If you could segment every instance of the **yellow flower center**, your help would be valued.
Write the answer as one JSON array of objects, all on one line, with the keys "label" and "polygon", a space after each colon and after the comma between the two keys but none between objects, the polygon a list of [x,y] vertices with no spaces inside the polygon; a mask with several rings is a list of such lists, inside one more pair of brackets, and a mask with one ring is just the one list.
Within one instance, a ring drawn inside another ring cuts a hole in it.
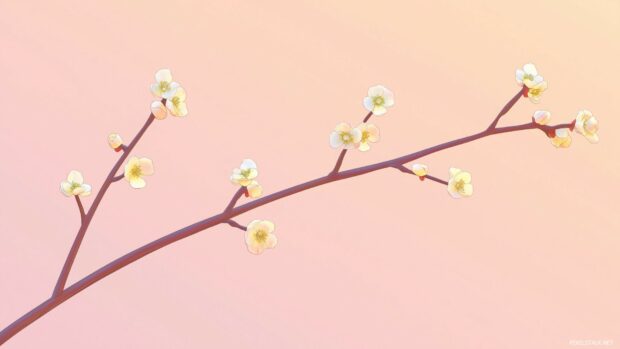
[{"label": "yellow flower center", "polygon": [[531,88],[533,89],[529,89],[529,94],[536,97],[540,95],[542,93],[542,89],[540,88]]},{"label": "yellow flower center", "polygon": [[460,181],[456,181],[456,183],[454,185],[455,189],[459,192],[463,192],[464,191],[465,181],[463,180],[458,180]]},{"label": "yellow flower center", "polygon": [[373,98],[373,104],[376,106],[382,106],[385,102],[383,96],[377,96]]},{"label": "yellow flower center", "polygon": [[255,240],[260,243],[265,243],[268,237],[268,233],[266,231],[262,230],[258,230],[255,234]]},{"label": "yellow flower center", "polygon": [[81,184],[74,182],[72,183],[71,184],[71,188],[70,186],[71,191],[72,191],[81,187]]},{"label": "yellow flower center", "polygon": [[532,81],[534,80],[534,76],[531,74],[525,74],[523,77],[523,81],[530,80],[528,81]]},{"label": "yellow flower center", "polygon": [[370,136],[370,132],[368,131],[363,131],[362,134],[361,143],[366,143],[368,140]]},{"label": "yellow flower center", "polygon": [[353,138],[351,134],[347,132],[342,132],[340,136],[343,143],[348,144],[352,142]]},{"label": "yellow flower center", "polygon": [[134,178],[141,177],[142,175],[142,171],[140,167],[141,166],[133,166],[129,172],[130,177],[136,177]]},{"label": "yellow flower center", "polygon": [[166,92],[168,91],[170,87],[170,83],[166,81],[162,81],[158,84],[160,85],[160,89],[162,92]]},{"label": "yellow flower center", "polygon": [[178,96],[174,96],[171,100],[172,104],[176,107],[178,107],[180,105],[181,101],[179,97]]},{"label": "yellow flower center", "polygon": [[243,169],[245,170],[241,170],[241,175],[246,178],[248,178],[249,177],[251,173],[251,169]]}]

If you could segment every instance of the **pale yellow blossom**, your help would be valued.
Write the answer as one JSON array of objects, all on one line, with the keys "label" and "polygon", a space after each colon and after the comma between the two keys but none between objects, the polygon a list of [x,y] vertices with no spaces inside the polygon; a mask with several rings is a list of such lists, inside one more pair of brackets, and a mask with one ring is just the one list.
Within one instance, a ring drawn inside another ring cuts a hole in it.
[{"label": "pale yellow blossom", "polygon": [[519,85],[521,86],[525,85],[526,87],[530,88],[544,81],[543,77],[538,74],[536,67],[533,64],[529,63],[523,66],[523,69],[516,69],[516,79]]},{"label": "pale yellow blossom", "polygon": [[110,133],[108,137],[108,143],[111,148],[118,151],[121,146],[123,145],[123,141],[120,135],[116,133]]},{"label": "pale yellow blossom", "polygon": [[182,117],[187,115],[188,111],[186,103],[185,104],[186,98],[186,92],[182,87],[178,87],[174,94],[171,98],[167,100],[166,105],[168,109],[173,116]]},{"label": "pale yellow blossom", "polygon": [[457,168],[450,168],[449,172],[450,174],[450,178],[448,182],[448,191],[453,198],[470,197],[473,193],[473,186],[471,183],[471,174],[467,172]]},{"label": "pale yellow blossom", "polygon": [[63,194],[68,197],[75,196],[87,196],[91,194],[91,186],[84,183],[82,174],[78,171],[72,170],[65,181],[62,181],[60,187]]},{"label": "pale yellow blossom", "polygon": [[155,75],[156,82],[151,85],[150,89],[154,96],[161,98],[169,99],[175,94],[176,90],[180,85],[172,80],[172,76],[170,70],[166,69],[162,69],[157,71]]},{"label": "pale yellow blossom", "polygon": [[379,128],[373,124],[362,123],[356,127],[361,131],[361,137],[360,141],[358,145],[358,150],[365,152],[370,149],[370,143],[375,143],[379,141],[380,137]]},{"label": "pale yellow blossom", "polygon": [[528,97],[532,103],[537,103],[539,102],[543,92],[547,89],[547,84],[546,80],[541,82],[531,87],[528,87],[527,94]]},{"label": "pale yellow blossom", "polygon": [[125,166],[124,173],[124,177],[130,184],[132,188],[138,189],[146,187],[146,183],[142,176],[148,176],[153,174],[154,172],[153,164],[151,160],[147,158],[132,157]]},{"label": "pale yellow blossom", "polygon": [[252,181],[247,187],[247,190],[249,197],[253,198],[257,198],[261,196],[263,191],[263,189],[261,185],[256,181]]},{"label": "pale yellow blossom", "polygon": [[571,145],[572,141],[570,134],[570,130],[567,128],[561,128],[555,130],[555,135],[551,140],[552,143],[555,147],[560,148],[567,148]]},{"label": "pale yellow blossom", "polygon": [[394,106],[394,95],[392,91],[381,85],[375,85],[377,86],[370,87],[368,91],[368,96],[364,98],[363,104],[366,109],[371,112],[375,115],[379,116],[384,114],[387,112],[387,108]]},{"label": "pale yellow blossom", "polygon": [[330,143],[331,147],[336,148],[341,146],[346,149],[350,149],[360,142],[362,138],[362,131],[357,128],[353,128],[347,123],[341,123],[336,126],[334,131],[330,135]]},{"label": "pale yellow blossom", "polygon": [[586,137],[590,143],[598,143],[599,139],[597,132],[598,132],[599,127],[597,119],[595,118],[589,110],[580,110],[576,118],[575,125],[576,131]]},{"label": "pale yellow blossom", "polygon": [[233,184],[237,184],[243,186],[249,186],[258,175],[257,165],[253,160],[249,159],[244,159],[239,168],[234,169],[230,179]]},{"label": "pale yellow blossom", "polygon": [[275,225],[271,222],[266,220],[253,220],[247,227],[245,237],[246,244],[249,251],[254,254],[261,254],[266,249],[270,249],[275,247],[277,243],[277,237],[273,233],[275,229]]},{"label": "pale yellow blossom", "polygon": [[426,165],[422,164],[414,163],[412,166],[412,171],[415,175],[419,177],[423,177],[427,175],[428,171],[428,167]]},{"label": "pale yellow blossom", "polygon": [[540,125],[546,125],[549,121],[551,117],[551,113],[547,111],[542,110],[538,110],[534,112],[533,117],[534,122]]},{"label": "pale yellow blossom", "polygon": [[161,101],[153,101],[150,108],[151,108],[151,113],[153,114],[154,118],[158,120],[162,120],[166,118],[167,116],[167,109]]}]

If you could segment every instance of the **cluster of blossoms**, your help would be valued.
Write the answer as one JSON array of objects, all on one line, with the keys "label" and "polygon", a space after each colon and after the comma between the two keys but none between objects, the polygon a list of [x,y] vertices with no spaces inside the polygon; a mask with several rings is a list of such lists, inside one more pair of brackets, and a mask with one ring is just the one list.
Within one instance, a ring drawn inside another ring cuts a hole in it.
[{"label": "cluster of blossoms", "polygon": [[180,85],[180,84],[172,80],[172,76],[170,70],[166,69],[160,69],[155,75],[156,82],[152,84],[150,88],[153,95],[162,99],[152,102],[151,107],[151,111],[154,117],[159,120],[166,119],[168,110],[173,116],[181,117],[186,116],[188,112],[186,102],[186,92]]},{"label": "cluster of blossoms", "polygon": [[[341,147],[345,149],[357,148],[359,150],[364,152],[370,150],[370,143],[377,143],[380,139],[379,128],[373,124],[369,124],[365,121],[353,129],[350,124],[344,122],[337,125],[333,132],[330,135],[330,145],[335,149]],[[363,103],[365,108],[370,112],[368,116],[373,115],[380,116],[386,113],[388,108],[394,106],[394,93],[382,85],[378,85],[369,88],[367,97],[365,97]]]},{"label": "cluster of blossoms", "polygon": [[[454,198],[470,197],[473,193],[473,186],[471,182],[471,174],[458,168],[449,168],[449,175],[450,177],[447,185],[447,189],[450,195]],[[412,172],[423,181],[428,174],[428,166],[423,164],[415,163],[412,166]]]},{"label": "cluster of blossoms", "polygon": [[[572,144],[571,132],[574,129],[591,143],[596,143],[599,141],[598,132],[599,127],[598,121],[589,110],[581,110],[569,127],[554,129],[550,129],[546,131],[548,137],[550,138],[553,145],[558,148],[567,148]],[[539,75],[536,68],[533,64],[529,63],[516,70],[516,79],[519,85],[524,87],[524,96],[529,98],[533,103],[538,103],[542,92],[547,88],[547,84],[543,77]],[[539,125],[543,126],[548,124],[551,118],[551,112],[544,110],[536,110],[532,117],[533,122]]]},{"label": "cluster of blossoms", "polygon": [[[245,234],[245,239],[248,250],[254,254],[260,254],[266,249],[270,249],[275,247],[277,243],[277,238],[273,233],[275,229],[275,225],[271,221],[263,220],[254,220],[247,226]],[[234,168],[229,180],[234,184],[245,188],[245,196],[253,198],[259,198],[262,194],[262,186],[257,182],[258,170],[256,163],[250,159],[244,159],[238,168]]]}]

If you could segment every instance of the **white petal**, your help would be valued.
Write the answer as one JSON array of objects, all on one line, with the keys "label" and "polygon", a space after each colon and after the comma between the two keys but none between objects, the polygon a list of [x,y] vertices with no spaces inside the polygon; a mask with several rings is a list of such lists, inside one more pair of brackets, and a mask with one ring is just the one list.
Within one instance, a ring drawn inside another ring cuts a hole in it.
[{"label": "white petal", "polygon": [[142,158],[139,160],[139,164],[141,171],[142,175],[152,175],[154,172],[153,163],[151,159],[146,158]]},{"label": "white petal", "polygon": [[516,71],[516,80],[521,84],[523,84],[523,78],[525,74],[524,70],[518,69]]},{"label": "white petal", "polygon": [[65,196],[69,197],[73,195],[72,192],[71,187],[72,187],[71,183],[67,182],[68,181],[63,181],[60,186],[61,190],[61,191]]},{"label": "white petal", "polygon": [[83,190],[80,196],[87,196],[91,194],[92,188],[91,186],[87,184],[83,184],[81,187]]},{"label": "white petal", "polygon": [[333,148],[337,148],[343,145],[343,143],[339,133],[335,131],[330,134],[330,146]]},{"label": "white petal", "polygon": [[[179,89],[181,89],[180,84],[176,82],[171,82],[168,87],[168,88],[165,93],[162,94],[161,97],[168,99],[168,100],[175,96],[178,92]],[[184,100],[185,100],[185,98],[181,99]]]},{"label": "white petal", "polygon": [[371,111],[373,111],[374,107],[373,101],[371,97],[365,97],[363,101],[363,104],[366,110]]},{"label": "white petal", "polygon": [[160,98],[162,97],[162,91],[161,91],[159,83],[152,83],[150,86],[150,90],[153,95]]},{"label": "white petal", "polygon": [[266,247],[271,249],[276,247],[278,241],[276,235],[272,234],[271,233],[268,237],[266,242],[265,243]]},{"label": "white petal", "polygon": [[369,150],[370,148],[370,146],[368,142],[363,142],[359,144],[358,149],[359,150],[363,152],[365,152]]},{"label": "white petal", "polygon": [[70,183],[73,183],[82,184],[84,180],[82,175],[79,171],[71,170],[67,178]]},{"label": "white petal", "polygon": [[373,97],[379,96],[383,96],[386,90],[384,86],[380,85],[376,85],[369,88],[368,92],[368,96]]},{"label": "white petal", "polygon": [[135,189],[140,189],[145,187],[146,185],[146,184],[145,180],[140,177],[134,177],[129,180],[130,184],[131,187]]},{"label": "white petal", "polygon": [[373,114],[377,116],[380,116],[386,113],[387,111],[386,107],[384,106],[376,106],[373,110]]},{"label": "white petal", "polygon": [[361,141],[362,137],[362,132],[360,129],[356,128],[355,128],[351,130],[351,134],[353,137],[353,141],[354,143],[358,143]]},{"label": "white petal", "polygon": [[471,196],[473,193],[473,185],[469,184],[465,184],[463,187],[463,196]]},{"label": "white petal", "polygon": [[156,81],[161,82],[161,81],[170,82],[172,81],[172,77],[171,73],[169,69],[161,69],[156,72],[155,77]]},{"label": "white petal", "polygon": [[536,67],[533,64],[529,63],[524,65],[523,69],[525,73],[533,76],[539,75],[538,74]]},{"label": "white petal", "polygon": [[351,126],[347,123],[342,122],[344,123],[340,123],[335,127],[335,131],[339,132],[340,133],[350,132],[351,128]]},{"label": "white petal", "polygon": [[388,89],[386,89],[384,95],[384,104],[386,107],[390,107],[394,105],[394,95],[392,91]]},{"label": "white petal", "polygon": [[257,168],[257,166],[255,162],[253,160],[249,159],[244,159],[241,164],[240,167],[241,170],[253,169]]}]

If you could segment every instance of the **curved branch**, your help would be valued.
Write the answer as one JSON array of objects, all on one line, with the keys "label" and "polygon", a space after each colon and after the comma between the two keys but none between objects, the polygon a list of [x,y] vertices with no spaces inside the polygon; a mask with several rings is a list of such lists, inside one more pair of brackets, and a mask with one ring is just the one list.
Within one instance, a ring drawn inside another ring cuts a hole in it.
[{"label": "curved branch", "polygon": [[121,174],[112,178],[112,182],[116,182],[124,178],[124,174]]},{"label": "curved branch", "polygon": [[225,223],[231,226],[239,229],[245,231],[247,230],[247,227],[242,225],[235,221],[231,219],[225,221],[222,223]]},{"label": "curved branch", "polygon": [[58,296],[63,290],[83,239],[95,213],[100,203],[109,187],[115,180],[115,175],[132,150],[155,119],[152,112],[143,126],[128,146],[122,150],[124,151],[110,171],[88,211],[82,220],[82,224],[75,238],[71,248],[67,256],[64,264],[53,291],[52,297]]},{"label": "curved branch", "polygon": [[[289,196],[318,186],[345,179],[359,176],[387,168],[405,168],[403,164],[437,152],[492,135],[534,129],[539,129],[548,134],[552,130],[562,128],[573,127],[575,122],[553,126],[544,126],[531,122],[525,124],[496,128],[488,128],[484,131],[389,160],[324,176],[277,192],[197,222],[162,237],[132,251],[103,266],[52,297],[18,319],[0,332],[0,346],[23,329],[56,307],[85,289],[115,272],[158,250],[175,242],[222,223],[230,224],[233,218],[256,208]],[[97,205],[93,204],[87,216],[91,218]],[[130,150],[146,128],[145,127],[128,148]],[[146,126],[152,122],[152,114]],[[102,199],[98,196],[97,204]],[[109,177],[113,177],[113,172]]]},{"label": "curved branch", "polygon": [[227,206],[224,210],[224,212],[229,212],[233,209],[237,202],[244,194],[247,195],[247,187],[243,186],[241,186],[234,195],[231,200]]},{"label": "curved branch", "polygon": [[75,195],[76,202],[80,213],[81,224],[84,224],[85,214],[84,208],[80,198],[79,195]]}]

